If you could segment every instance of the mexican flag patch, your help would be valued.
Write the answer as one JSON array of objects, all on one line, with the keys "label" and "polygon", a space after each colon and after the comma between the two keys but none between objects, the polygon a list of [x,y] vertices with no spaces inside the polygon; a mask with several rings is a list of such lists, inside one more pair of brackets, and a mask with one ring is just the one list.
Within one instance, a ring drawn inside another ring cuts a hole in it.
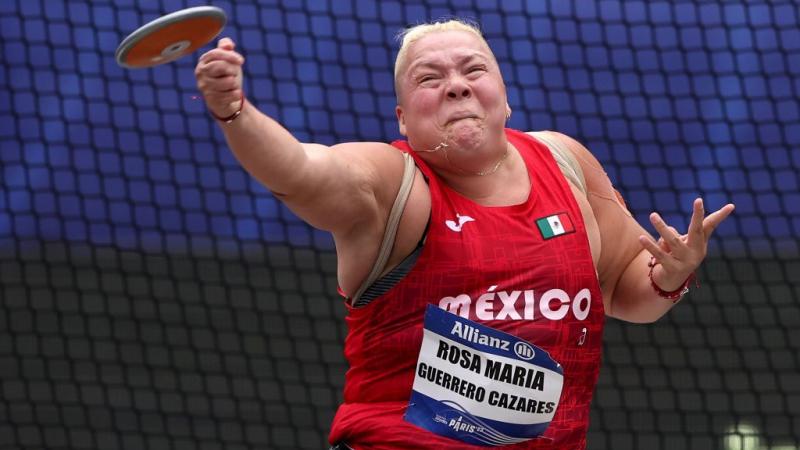
[{"label": "mexican flag patch", "polygon": [[575,229],[569,214],[564,212],[542,218],[535,220],[543,239],[547,240],[548,239],[575,232]]}]

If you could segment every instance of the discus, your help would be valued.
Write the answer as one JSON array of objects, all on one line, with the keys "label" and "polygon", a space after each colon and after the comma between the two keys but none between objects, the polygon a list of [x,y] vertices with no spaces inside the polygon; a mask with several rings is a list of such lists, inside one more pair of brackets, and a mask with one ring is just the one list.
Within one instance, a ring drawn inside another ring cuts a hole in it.
[{"label": "discus", "polygon": [[223,29],[227,20],[225,12],[221,8],[210,6],[201,6],[180,10],[156,19],[140,27],[125,38],[116,49],[115,56],[117,63],[124,68],[148,68],[174,61],[193,52],[212,41]]}]

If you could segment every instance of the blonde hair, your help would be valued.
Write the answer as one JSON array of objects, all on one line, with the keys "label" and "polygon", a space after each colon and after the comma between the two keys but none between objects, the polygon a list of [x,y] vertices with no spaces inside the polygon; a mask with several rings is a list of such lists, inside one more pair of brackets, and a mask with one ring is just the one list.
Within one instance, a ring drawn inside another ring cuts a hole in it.
[{"label": "blonde hair", "polygon": [[477,23],[464,19],[456,18],[415,25],[399,32],[396,39],[400,42],[400,48],[396,57],[394,71],[394,80],[396,93],[399,97],[399,85],[398,78],[402,70],[406,65],[406,57],[408,49],[413,43],[428,35],[436,32],[455,31],[463,31],[471,33],[480,39],[480,41],[490,49],[490,55],[494,56]]}]

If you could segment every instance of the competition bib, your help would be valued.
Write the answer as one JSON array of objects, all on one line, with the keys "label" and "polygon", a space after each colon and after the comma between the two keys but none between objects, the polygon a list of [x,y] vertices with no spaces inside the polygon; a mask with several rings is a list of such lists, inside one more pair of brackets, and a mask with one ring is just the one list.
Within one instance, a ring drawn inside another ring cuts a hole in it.
[{"label": "competition bib", "polygon": [[557,409],[563,385],[563,368],[543,350],[517,337],[474,322],[429,304],[425,312],[423,340],[417,364],[412,393],[405,417],[406,421],[440,435],[475,445],[496,446],[518,443],[540,436],[547,428]]}]

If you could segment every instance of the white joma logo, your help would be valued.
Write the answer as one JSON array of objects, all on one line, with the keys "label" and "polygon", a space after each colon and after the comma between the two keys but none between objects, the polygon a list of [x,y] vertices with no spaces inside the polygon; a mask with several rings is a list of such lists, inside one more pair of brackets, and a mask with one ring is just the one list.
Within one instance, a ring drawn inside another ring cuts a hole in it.
[{"label": "white joma logo", "polygon": [[458,218],[458,223],[452,220],[446,220],[445,223],[447,227],[453,231],[457,232],[461,232],[462,226],[468,222],[475,221],[475,219],[465,215],[463,216],[456,213],[457,220]]}]

